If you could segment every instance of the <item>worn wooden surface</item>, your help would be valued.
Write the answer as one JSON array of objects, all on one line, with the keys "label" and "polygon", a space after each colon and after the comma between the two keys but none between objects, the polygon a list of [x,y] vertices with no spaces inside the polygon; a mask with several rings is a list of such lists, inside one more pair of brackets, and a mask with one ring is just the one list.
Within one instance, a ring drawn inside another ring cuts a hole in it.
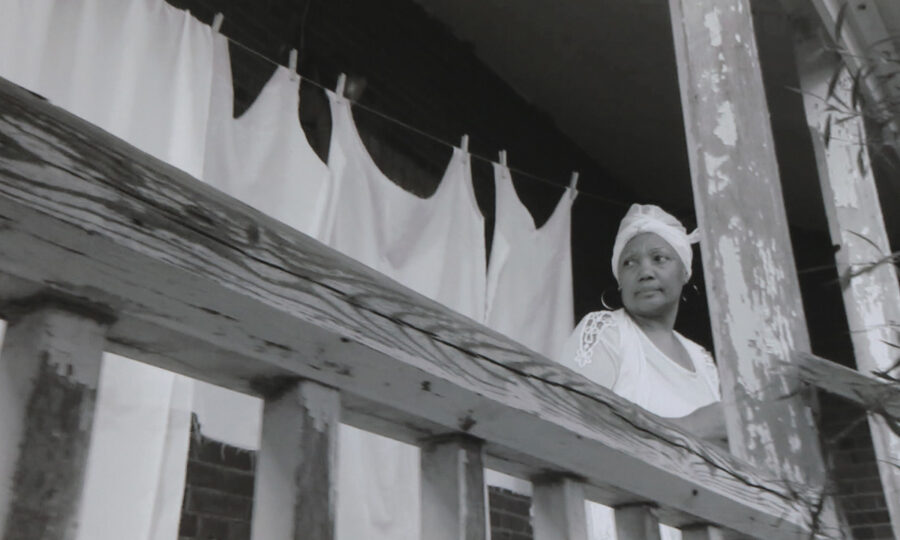
[{"label": "worn wooden surface", "polygon": [[804,537],[811,508],[797,501],[794,492],[810,495],[802,484],[789,487],[769,473],[693,438],[567,369],[534,354],[511,341],[408,290],[81,121],[6,84],[0,82],[0,299],[17,298],[35,288],[51,288],[107,305],[118,317],[109,330],[109,348],[116,352],[236,389],[263,395],[283,385],[286,377],[308,378],[341,390],[345,418],[361,427],[411,439],[459,430],[484,440],[493,467],[531,476],[545,470],[584,477],[593,499],[609,504],[651,499],[688,518],[713,521],[763,537],[776,528],[784,537]]},{"label": "worn wooden surface", "polygon": [[[825,389],[842,395],[853,394],[870,410],[881,410],[900,420],[900,408],[894,409],[900,389],[900,285],[888,238],[871,164],[863,119],[833,110],[853,101],[853,79],[845,69],[832,87],[833,74],[841,67],[837,58],[821,53],[818,40],[811,37],[797,43],[796,54],[804,104],[816,158],[830,230],[857,367],[864,374],[880,373],[894,378],[893,392],[883,385],[877,386],[867,377],[855,377],[834,365],[830,377],[820,377]],[[869,421],[881,478],[895,535],[900,539],[900,436],[892,430],[883,417],[875,415]],[[807,374],[820,373],[825,366],[806,356],[801,370]],[[869,387],[862,387],[867,378]]]},{"label": "worn wooden surface", "polygon": [[681,528],[682,540],[725,540],[726,536],[721,529],[710,525],[696,525]]},{"label": "worn wooden surface", "polygon": [[424,442],[421,452],[421,540],[484,540],[488,537],[486,487],[484,481],[483,442],[472,437],[461,435],[445,436]]},{"label": "worn wooden surface", "polygon": [[339,392],[310,381],[288,382],[287,388],[275,390],[265,399],[261,443],[257,458],[252,525],[252,539],[257,540],[300,540],[306,538],[333,540],[335,536],[336,495],[336,460],[341,407]]},{"label": "worn wooden surface", "polygon": [[77,532],[104,342],[104,324],[95,317],[46,304],[37,306],[19,305],[10,319],[0,355],[0,528],[3,540],[72,540]]},{"label": "worn wooden surface", "polygon": [[811,411],[798,391],[798,381],[787,378],[774,366],[788,357],[790,350],[810,350],[791,244],[752,22],[751,1],[670,0],[673,30],[695,203],[701,239],[701,250],[731,451],[773,471],[782,478],[824,485],[824,468]]},{"label": "worn wooden surface", "polygon": [[535,540],[554,540],[558,539],[577,540],[588,540],[584,485],[578,480],[567,477],[557,476],[544,477],[532,479],[533,487],[532,505],[533,511],[533,527]]},{"label": "worn wooden surface", "polygon": [[660,540],[661,536],[659,522],[657,518],[654,514],[654,510],[651,506],[636,504],[616,508],[614,512],[617,538],[621,540]]}]

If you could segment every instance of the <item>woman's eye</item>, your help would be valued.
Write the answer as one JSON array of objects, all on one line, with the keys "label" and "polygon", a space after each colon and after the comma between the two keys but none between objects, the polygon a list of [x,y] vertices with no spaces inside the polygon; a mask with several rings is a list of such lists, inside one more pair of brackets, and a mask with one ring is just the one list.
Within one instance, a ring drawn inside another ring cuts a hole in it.
[{"label": "woman's eye", "polygon": [[665,255],[656,255],[654,258],[655,261],[659,263],[666,262],[670,260],[670,257],[669,257]]}]

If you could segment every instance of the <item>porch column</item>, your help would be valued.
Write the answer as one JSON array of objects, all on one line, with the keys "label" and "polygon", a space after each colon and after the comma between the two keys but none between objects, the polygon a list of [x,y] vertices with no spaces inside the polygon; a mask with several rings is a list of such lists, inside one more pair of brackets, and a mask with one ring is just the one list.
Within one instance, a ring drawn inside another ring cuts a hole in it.
[{"label": "porch column", "polygon": [[702,258],[731,451],[787,480],[819,486],[824,482],[824,468],[810,407],[798,393],[799,381],[786,377],[780,363],[788,359],[791,350],[808,351],[810,347],[789,234],[773,140],[754,33],[749,0],[669,0],[695,204],[702,242]]},{"label": "porch column", "polygon": [[[881,372],[900,378],[900,368],[895,364],[900,341],[900,286],[885,227],[869,156],[869,150],[862,118],[842,104],[852,105],[853,79],[845,68],[835,86],[833,97],[828,98],[828,87],[833,75],[842,67],[841,58],[824,53],[813,37],[797,43],[796,52],[804,104],[812,138],[828,221],[858,370],[864,373]],[[869,423],[881,479],[895,536],[900,538],[900,459],[900,437],[893,433],[880,415],[869,414]],[[878,403],[868,403],[869,410],[878,408]],[[836,105],[837,111],[826,110],[829,105]]]}]

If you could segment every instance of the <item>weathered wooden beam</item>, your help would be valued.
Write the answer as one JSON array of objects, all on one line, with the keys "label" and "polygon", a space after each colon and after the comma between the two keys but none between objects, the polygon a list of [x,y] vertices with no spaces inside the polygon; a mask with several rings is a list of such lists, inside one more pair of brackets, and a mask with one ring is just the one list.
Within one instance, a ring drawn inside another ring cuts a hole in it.
[{"label": "weathered wooden beam", "polygon": [[[814,38],[797,42],[796,55],[804,105],[812,139],[835,256],[857,367],[864,373],[879,373],[896,378],[892,385],[878,384],[869,377],[817,361],[809,355],[796,354],[804,364],[799,367],[801,374],[813,375],[828,367],[829,376],[820,377],[823,388],[858,401],[862,398],[867,409],[893,416],[894,421],[900,420],[900,360],[900,285],[885,226],[870,158],[864,120],[853,112],[838,113],[830,107],[836,103],[852,103],[853,79],[845,70],[832,87],[833,76],[842,66],[839,59],[831,55],[822,55]],[[883,416],[870,416],[869,422],[883,487],[895,534],[900,539],[900,435],[894,433]]]},{"label": "weathered wooden beam", "polygon": [[578,540],[588,540],[586,507],[584,487],[581,481],[573,478],[562,476],[542,476],[532,480],[533,486],[532,506],[534,519],[533,526],[535,540],[553,540],[557,539]]},{"label": "weathered wooden beam", "polygon": [[297,540],[308,538],[331,540],[335,538],[337,437],[340,420],[340,397],[337,391],[314,382],[286,380],[283,388],[278,388],[265,398],[261,443],[257,457],[252,524],[252,539],[257,540]]},{"label": "weathered wooden beam", "polygon": [[43,298],[34,298],[7,310],[8,326],[0,355],[0,529],[4,540],[69,540],[75,537],[78,526],[104,342],[105,329],[110,320],[106,313],[67,302],[58,304]]},{"label": "weathered wooden beam", "polygon": [[512,341],[398,285],[313,240],[253,210],[33,96],[0,81],[0,299],[17,298],[31,290],[48,287],[105,304],[118,315],[107,336],[111,351],[235,389],[265,395],[287,377],[307,378],[341,390],[344,416],[360,427],[426,436],[460,430],[485,441],[486,452],[527,470],[502,469],[529,476],[546,469],[584,478],[593,499],[609,504],[651,499],[697,520],[713,521],[762,537],[775,530],[788,539],[805,537],[811,508],[793,495],[808,493],[804,486],[769,481],[772,475],[709,444],[697,440],[560,365],[536,355]]},{"label": "weathered wooden beam", "polygon": [[654,514],[654,510],[652,506],[641,504],[636,504],[615,508],[615,519],[617,538],[621,540],[660,540],[661,536],[659,522],[657,518]]},{"label": "weathered wooden beam", "polygon": [[734,453],[770,469],[781,479],[823,486],[824,468],[810,407],[794,391],[799,385],[774,368],[794,350],[809,350],[809,342],[789,235],[765,93],[760,69],[749,0],[736,0],[727,4],[714,0],[669,0],[695,204],[701,238],[703,263],[730,446]]},{"label": "weathered wooden beam", "polygon": [[466,435],[450,435],[424,441],[421,451],[421,539],[426,540],[485,540],[488,534],[486,514],[487,503],[483,459],[483,441]]},{"label": "weathered wooden beam", "polygon": [[876,414],[887,415],[895,419],[900,419],[900,382],[890,381],[863,373],[809,353],[793,352],[792,362],[784,367],[788,372],[802,381],[830,393],[847,399]]}]

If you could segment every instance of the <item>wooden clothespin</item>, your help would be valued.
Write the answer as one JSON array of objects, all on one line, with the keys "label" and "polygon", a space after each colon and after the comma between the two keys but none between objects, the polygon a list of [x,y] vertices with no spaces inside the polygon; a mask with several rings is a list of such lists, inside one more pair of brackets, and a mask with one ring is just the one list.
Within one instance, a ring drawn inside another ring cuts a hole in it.
[{"label": "wooden clothespin", "polygon": [[288,66],[292,73],[291,78],[294,80],[300,76],[297,70],[298,66],[298,53],[297,49],[291,49],[289,53]]},{"label": "wooden clothespin", "polygon": [[568,188],[570,192],[571,197],[575,197],[578,193],[577,189],[577,185],[579,177],[579,172],[574,171],[571,176],[570,182]]},{"label": "wooden clothespin", "polygon": [[211,26],[213,31],[217,33],[220,32],[221,27],[224,21],[224,14],[220,12],[215,14]]},{"label": "wooden clothespin", "polygon": [[337,97],[343,99],[344,95],[347,77],[345,73],[341,73],[338,77],[336,86],[335,93]]},{"label": "wooden clothespin", "polygon": [[469,136],[467,134],[463,134],[461,140],[460,147],[462,151],[468,153],[469,140]]},{"label": "wooden clothespin", "polygon": [[504,167],[508,167],[507,160],[507,154],[506,150],[500,150],[499,153],[499,160],[500,164]]}]

